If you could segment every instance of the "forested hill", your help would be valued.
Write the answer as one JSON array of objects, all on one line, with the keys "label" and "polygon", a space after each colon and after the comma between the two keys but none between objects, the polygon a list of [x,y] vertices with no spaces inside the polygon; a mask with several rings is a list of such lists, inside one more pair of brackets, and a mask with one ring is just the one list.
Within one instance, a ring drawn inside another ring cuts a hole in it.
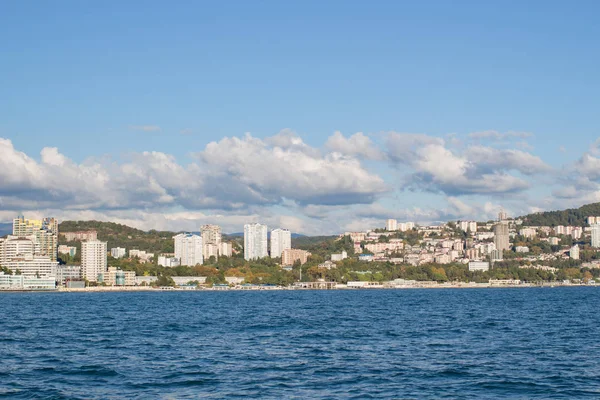
[{"label": "forested hill", "polygon": [[[117,247],[123,247],[128,249],[138,249],[156,253],[167,252],[173,252],[173,242],[172,237],[177,233],[166,231],[160,231],[152,230],[147,232],[124,225],[110,222],[90,221],[65,221],[59,224],[59,233],[69,232],[93,230],[97,231],[98,239],[104,241],[108,241],[108,248]],[[65,243],[64,236],[59,239],[60,244]]]},{"label": "forested hill", "polygon": [[558,211],[550,211],[531,214],[521,217],[523,221],[523,225],[534,226],[556,226],[560,225],[585,226],[587,225],[587,216],[600,216],[600,203],[592,203],[576,209],[569,209]]}]

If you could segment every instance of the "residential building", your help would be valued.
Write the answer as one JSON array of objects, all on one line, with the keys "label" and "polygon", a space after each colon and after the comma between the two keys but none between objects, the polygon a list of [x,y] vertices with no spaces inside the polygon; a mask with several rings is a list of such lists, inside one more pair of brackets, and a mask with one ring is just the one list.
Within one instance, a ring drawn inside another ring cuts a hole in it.
[{"label": "residential building", "polygon": [[218,257],[219,253],[219,250],[222,238],[222,234],[221,227],[217,225],[212,225],[202,225],[200,229],[202,239],[203,247],[203,259],[208,259],[212,256]]},{"label": "residential building", "polygon": [[393,219],[388,219],[386,223],[386,230],[389,231],[397,231],[398,227],[398,225],[397,220]]},{"label": "residential building", "polygon": [[58,248],[58,253],[61,254],[70,255],[68,256],[73,257],[75,256],[77,252],[77,248],[75,246],[59,245]]},{"label": "residential building", "polygon": [[257,223],[244,225],[244,259],[248,260],[252,260],[266,257],[268,256],[267,245],[267,226]]},{"label": "residential building", "polygon": [[571,235],[574,240],[577,240],[581,238],[583,233],[583,229],[580,227],[574,227],[571,232]]},{"label": "residential building", "polygon": [[202,237],[191,233],[182,233],[173,237],[174,241],[175,257],[179,259],[182,266],[194,266],[199,264],[203,264],[203,254]]},{"label": "residential building", "polygon": [[90,241],[97,240],[97,231],[93,230],[89,230],[91,231],[86,231],[68,232],[60,233],[66,238],[64,239],[68,242],[79,241]]},{"label": "residential building", "polygon": [[100,274],[104,273],[107,269],[107,242],[104,242],[96,240],[83,241],[81,245],[81,259],[82,277],[90,282],[97,282]]},{"label": "residential building", "polygon": [[600,224],[595,224],[591,226],[591,246],[596,248],[600,247]]},{"label": "residential building", "polygon": [[509,237],[509,227],[507,222],[502,221],[494,225],[494,242],[496,249],[501,250],[507,250],[510,248]]},{"label": "residential building", "polygon": [[233,256],[232,255],[232,244],[229,242],[221,242],[219,246],[219,252],[218,250],[219,255],[229,257]]},{"label": "residential building", "polygon": [[117,247],[115,248],[111,248],[111,256],[114,258],[121,258],[125,256],[126,254],[126,248]]},{"label": "residential building", "polygon": [[535,228],[521,228],[519,232],[520,235],[525,237],[528,238],[534,238],[537,234],[537,232]]},{"label": "residential building", "polygon": [[503,250],[497,249],[495,249],[490,252],[490,261],[493,263],[497,261],[502,261],[503,259]]},{"label": "residential building", "polygon": [[35,255],[35,243],[36,239],[35,236],[20,237],[11,235],[8,235],[6,239],[0,242],[0,265],[4,265],[6,262],[18,257],[31,256]]},{"label": "residential building", "polygon": [[528,246],[516,246],[515,248],[515,252],[518,253],[529,253],[530,250]]},{"label": "residential building", "polygon": [[144,263],[151,262],[154,257],[154,253],[147,253],[146,251],[137,249],[130,249],[129,252],[129,257],[131,258],[135,257],[139,258],[140,261]]},{"label": "residential building", "polygon": [[158,265],[161,266],[170,268],[179,266],[180,264],[180,259],[171,255],[159,255],[158,258]]},{"label": "residential building", "polygon": [[503,210],[501,210],[498,215],[498,220],[500,221],[504,221],[508,219],[508,214]]},{"label": "residential building", "polygon": [[58,261],[52,261],[50,257],[46,256],[30,254],[25,254],[5,260],[2,264],[2,266],[8,268],[13,272],[28,277],[50,277],[55,280],[56,274],[56,269],[58,265]]},{"label": "residential building", "polygon": [[471,259],[469,260],[477,259],[480,257],[478,248],[471,248],[466,250],[466,258]]},{"label": "residential building", "polygon": [[0,289],[7,290],[54,290],[56,287],[56,282],[55,277],[37,277],[21,275],[10,275],[0,272]]},{"label": "residential building", "polygon": [[281,265],[284,266],[293,265],[296,261],[300,261],[301,266],[306,263],[311,253],[307,251],[298,249],[285,249],[282,253],[282,260]]},{"label": "residential building", "polygon": [[118,269],[114,267],[108,267],[108,269],[99,275],[98,282],[104,283],[107,286],[134,286],[136,283],[136,275],[134,271],[125,271]]},{"label": "residential building", "polygon": [[488,262],[478,261],[470,261],[468,265],[469,272],[470,271],[489,271],[490,265]]},{"label": "residential building", "polygon": [[276,229],[271,232],[271,257],[281,257],[283,251],[287,249],[291,249],[291,232],[286,229]]},{"label": "residential building", "polygon": [[347,258],[348,256],[346,251],[344,250],[340,253],[335,253],[331,255],[331,261],[334,262],[340,261]]},{"label": "residential building", "polygon": [[569,254],[570,258],[575,260],[579,260],[580,258],[580,250],[578,245],[576,244],[570,249]]},{"label": "residential building", "polygon": [[56,269],[56,280],[59,285],[66,285],[66,282],[69,281],[82,280],[82,269],[80,265],[58,265]]},{"label": "residential building", "polygon": [[26,237],[35,236],[35,253],[41,255],[50,257],[51,261],[57,261],[58,233],[58,221],[54,218],[45,218],[40,220],[26,219],[21,215],[13,220],[13,236],[20,237]]}]

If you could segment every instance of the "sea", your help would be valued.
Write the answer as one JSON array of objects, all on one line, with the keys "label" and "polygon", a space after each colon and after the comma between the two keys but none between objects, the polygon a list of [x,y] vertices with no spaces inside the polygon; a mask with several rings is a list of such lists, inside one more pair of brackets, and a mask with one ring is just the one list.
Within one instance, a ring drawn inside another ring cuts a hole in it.
[{"label": "sea", "polygon": [[405,399],[600,398],[600,288],[589,287],[553,288],[434,289],[305,291],[186,291],[99,293],[0,293],[0,397],[20,399],[185,399],[189,398],[348,399],[388,398]]}]

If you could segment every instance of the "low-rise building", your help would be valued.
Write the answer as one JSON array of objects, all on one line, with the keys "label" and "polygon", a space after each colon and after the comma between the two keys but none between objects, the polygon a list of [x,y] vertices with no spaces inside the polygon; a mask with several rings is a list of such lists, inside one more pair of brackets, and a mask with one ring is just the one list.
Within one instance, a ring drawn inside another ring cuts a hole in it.
[{"label": "low-rise building", "polygon": [[305,264],[307,262],[308,258],[311,254],[310,252],[304,250],[296,249],[285,249],[282,253],[282,266],[288,266],[292,265],[297,261],[299,261],[301,265]]},{"label": "low-rise building", "polygon": [[336,261],[340,261],[347,258],[347,252],[345,251],[340,252],[342,253],[332,254],[331,257],[331,261],[336,262]]},{"label": "low-rise building", "polygon": [[180,260],[177,258],[171,255],[160,255],[158,258],[158,265],[161,266],[171,268],[176,267],[180,265]]},{"label": "low-rise building", "polygon": [[78,241],[93,241],[97,240],[97,231],[93,230],[88,231],[66,232],[59,233],[64,236],[64,237],[67,242]]},{"label": "low-rise building", "polygon": [[110,253],[111,251],[111,256],[114,258],[121,258],[125,256],[126,254],[126,248],[117,247],[115,248],[111,248]]},{"label": "low-rise building", "polygon": [[134,271],[125,271],[118,269],[115,267],[108,267],[108,270],[99,274],[98,281],[99,283],[103,283],[107,286],[134,286],[136,283],[136,276]]},{"label": "low-rise building", "polygon": [[0,271],[0,290],[52,290],[56,289],[56,278],[51,276],[43,277],[36,277],[20,275],[10,275]]},{"label": "low-rise building", "polygon": [[68,256],[73,257],[75,256],[77,252],[77,248],[75,246],[59,245],[58,248],[58,253],[61,254],[70,255]]},{"label": "low-rise building", "polygon": [[469,271],[489,271],[489,266],[490,266],[489,262],[477,261],[473,261],[469,262],[468,267]]},{"label": "low-rise building", "polygon": [[80,265],[58,265],[56,269],[56,280],[59,285],[65,285],[67,281],[76,280],[82,280],[82,270]]}]

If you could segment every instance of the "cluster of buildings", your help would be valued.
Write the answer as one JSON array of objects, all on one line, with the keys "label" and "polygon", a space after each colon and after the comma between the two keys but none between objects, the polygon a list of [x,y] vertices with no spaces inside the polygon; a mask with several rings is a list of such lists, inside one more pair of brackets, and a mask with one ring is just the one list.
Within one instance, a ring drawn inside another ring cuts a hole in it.
[{"label": "cluster of buildings", "polygon": [[192,233],[181,233],[173,237],[174,243],[174,254],[164,253],[158,256],[158,264],[165,267],[188,266],[200,265],[212,257],[218,258],[220,256],[231,257],[233,253],[232,243],[223,241],[221,227],[217,225],[202,225],[200,231],[200,235]]},{"label": "cluster of buildings", "polygon": [[249,260],[253,260],[266,257],[281,258],[281,265],[288,268],[298,261],[302,264],[306,263],[310,253],[304,250],[296,249],[292,249],[291,242],[291,232],[287,229],[278,228],[271,231],[270,236],[270,253],[268,246],[268,226],[258,223],[244,225],[244,259]]}]

